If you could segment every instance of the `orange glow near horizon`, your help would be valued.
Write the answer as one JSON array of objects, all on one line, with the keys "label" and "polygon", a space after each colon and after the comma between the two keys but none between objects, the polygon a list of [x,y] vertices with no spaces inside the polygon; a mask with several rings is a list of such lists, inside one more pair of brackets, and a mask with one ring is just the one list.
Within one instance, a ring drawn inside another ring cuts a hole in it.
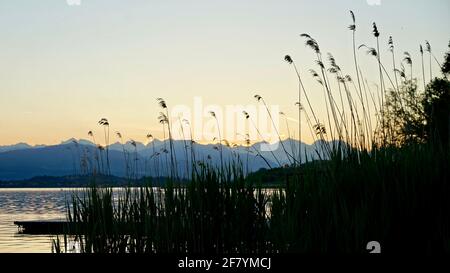
[{"label": "orange glow near horizon", "polygon": [[[62,1],[1,1],[0,6],[0,22],[4,27],[0,29],[0,60],[0,145],[8,145],[24,142],[34,145],[59,143],[70,138],[89,139],[87,132],[92,130],[101,142],[103,130],[97,123],[100,118],[107,117],[111,124],[111,142],[118,141],[114,133],[119,130],[127,141],[131,139],[144,143],[149,133],[161,140],[164,135],[158,116],[161,109],[155,99],[160,97],[166,100],[170,110],[183,104],[194,109],[194,98],[201,97],[205,106],[215,105],[222,109],[229,105],[259,105],[252,96],[260,94],[269,105],[275,105],[286,114],[291,137],[298,139],[298,113],[295,104],[298,99],[298,81],[292,66],[284,61],[284,55],[289,54],[298,66],[310,99],[320,121],[326,123],[327,117],[322,87],[311,76],[309,69],[318,69],[313,51],[305,46],[299,33],[307,33],[317,39],[325,59],[328,52],[332,53],[345,74],[353,75],[354,71],[349,9],[354,10],[357,21],[357,44],[374,45],[375,41],[372,35],[372,22],[376,21],[381,33],[381,58],[391,70],[386,40],[393,35],[400,64],[404,50],[411,53],[419,87],[421,83],[419,44],[429,39],[436,58],[442,58],[447,49],[450,1],[384,1],[378,6],[368,5],[366,0],[319,1],[209,1],[205,0],[183,1],[134,1],[132,5],[126,1],[82,1],[81,6],[69,6]],[[361,50],[358,54],[359,63],[372,91],[377,92],[378,68],[374,59]],[[209,133],[200,142],[213,144],[212,136],[217,135],[214,123],[205,113],[203,119]],[[302,120],[302,142],[309,143],[314,142],[304,114]],[[282,138],[288,137],[286,121],[283,116],[278,122]],[[330,78],[332,91],[337,93],[337,84]],[[439,68],[432,63],[433,75],[438,75]],[[307,111],[311,114],[303,95],[302,101]],[[424,68],[429,71],[427,61]]]}]

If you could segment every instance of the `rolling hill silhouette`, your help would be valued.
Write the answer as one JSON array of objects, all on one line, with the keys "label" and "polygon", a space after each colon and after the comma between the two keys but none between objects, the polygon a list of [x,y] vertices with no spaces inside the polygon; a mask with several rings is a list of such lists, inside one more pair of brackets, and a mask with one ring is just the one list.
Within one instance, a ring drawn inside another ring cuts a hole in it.
[{"label": "rolling hill silhouette", "polygon": [[[83,173],[83,167],[81,163],[84,159],[87,165],[101,167],[101,160],[105,166],[105,156],[99,157],[99,151],[93,143],[87,140],[80,140],[70,139],[58,145],[44,146],[32,146],[24,143],[8,146],[1,146],[0,153],[0,180],[19,180],[28,179],[38,176],[57,176],[78,175]],[[109,152],[111,175],[122,177],[127,176],[125,158],[128,157],[128,164],[137,177],[148,176],[164,176],[155,172],[155,162],[159,160],[159,169],[163,170],[170,166],[170,160],[166,161],[165,156],[170,158],[170,154],[164,153],[164,149],[169,150],[169,141],[155,140],[147,145],[137,142],[136,147],[130,142],[122,144],[117,142],[109,145]],[[288,164],[290,160],[279,144],[273,152],[264,150],[260,143],[255,143],[249,148],[248,161],[248,171],[253,172],[263,168],[268,168],[268,164],[272,167]],[[208,162],[213,165],[220,166],[220,154],[216,144],[194,144],[195,159],[199,161]],[[183,177],[186,173],[186,163],[190,163],[191,154],[190,147],[186,158],[185,142],[181,140],[174,140],[174,148],[179,174]],[[223,145],[223,158],[226,163],[239,157],[245,169],[247,165],[247,148],[243,146],[230,147]],[[311,145],[301,143],[302,162],[319,158],[319,153],[324,158],[320,143],[316,142]],[[291,153],[297,153],[299,142],[290,138],[282,141]],[[159,153],[159,159],[155,159],[155,153]],[[261,159],[261,154],[266,160]]]}]

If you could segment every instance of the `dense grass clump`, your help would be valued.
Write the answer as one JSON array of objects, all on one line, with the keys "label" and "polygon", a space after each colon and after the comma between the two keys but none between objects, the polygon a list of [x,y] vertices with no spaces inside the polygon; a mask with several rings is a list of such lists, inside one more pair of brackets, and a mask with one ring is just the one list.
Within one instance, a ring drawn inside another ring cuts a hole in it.
[{"label": "dense grass clump", "polygon": [[238,172],[228,176],[229,180],[218,183],[219,169],[205,166],[187,185],[178,185],[174,180],[163,187],[124,188],[115,194],[111,188],[90,187],[82,197],[74,196],[68,219],[77,223],[76,238],[81,244],[81,252],[119,253],[123,252],[140,253],[318,253],[365,253],[367,241],[379,240],[385,253],[409,252],[420,253],[434,253],[449,252],[450,240],[450,189],[448,173],[449,153],[432,145],[423,144],[407,146],[401,148],[376,150],[353,158],[333,158],[327,161],[313,162],[300,171],[279,178],[285,183],[277,189],[267,189],[256,179],[246,178]]},{"label": "dense grass clump", "polygon": [[275,244],[275,248],[283,252],[333,252],[346,253],[365,252],[366,243],[373,240],[380,241],[384,252],[397,253],[422,253],[449,252],[450,232],[450,202],[448,198],[450,192],[449,177],[447,169],[449,162],[448,152],[445,153],[427,145],[413,145],[402,149],[382,150],[377,151],[377,155],[361,155],[360,161],[335,159],[323,163],[320,167],[302,173],[299,181],[290,181],[285,190],[272,196],[271,239]]},{"label": "dense grass clump", "polygon": [[69,215],[69,220],[78,224],[74,232],[81,245],[82,252],[107,252],[195,253],[244,253],[263,252],[266,247],[268,230],[267,209],[268,196],[261,187],[257,190],[245,181],[243,175],[236,174],[228,181],[217,183],[219,171],[209,167],[204,167],[199,175],[194,175],[192,181],[186,185],[176,184],[173,180],[164,187],[156,188],[151,186],[136,188],[123,188],[115,195],[112,188],[99,188],[94,186],[88,189],[83,197],[74,196]]}]

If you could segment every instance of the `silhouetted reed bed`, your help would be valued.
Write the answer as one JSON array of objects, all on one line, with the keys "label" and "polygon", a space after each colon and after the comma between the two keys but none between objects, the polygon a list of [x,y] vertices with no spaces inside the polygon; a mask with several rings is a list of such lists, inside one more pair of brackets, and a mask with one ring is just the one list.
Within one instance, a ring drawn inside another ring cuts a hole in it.
[{"label": "silhouetted reed bed", "polygon": [[[172,137],[172,126],[167,103],[159,97],[158,104],[163,110],[158,118],[169,141],[160,151],[155,151],[151,159],[158,177],[162,174],[168,177],[168,181],[163,187],[153,188],[150,178],[147,186],[138,188],[125,187],[114,200],[112,189],[92,186],[81,196],[75,195],[68,207],[68,220],[79,224],[74,232],[81,252],[134,253],[312,253],[367,253],[366,244],[370,241],[379,241],[383,253],[450,253],[450,187],[449,180],[450,84],[447,79],[449,57],[443,67],[432,54],[430,43],[426,41],[426,50],[429,54],[430,80],[426,85],[422,46],[420,46],[423,90],[418,89],[417,79],[413,78],[411,53],[405,52],[403,61],[396,66],[393,38],[389,36],[388,47],[392,57],[392,72],[388,71],[380,58],[380,31],[373,22],[373,31],[377,49],[362,45],[357,48],[355,40],[356,24],[355,15],[351,11],[351,24],[356,81],[342,71],[331,54],[327,53],[329,65],[324,64],[318,42],[308,34],[300,35],[317,58],[318,72],[309,70],[323,90],[326,113],[325,123],[320,122],[319,115],[309,101],[310,91],[304,86],[300,72],[293,59],[287,54],[284,59],[293,67],[299,84],[298,101],[293,103],[298,109],[300,141],[301,126],[309,129],[313,140],[319,142],[316,159],[309,158],[300,146],[292,148],[292,142],[283,144],[280,133],[276,131],[287,162],[281,162],[272,151],[267,159],[255,148],[256,155],[265,161],[271,181],[269,191],[265,173],[248,174],[248,159],[252,147],[247,136],[245,147],[247,158],[236,157],[225,161],[223,154],[223,143],[228,144],[222,137],[215,112],[209,113],[217,121],[219,164],[200,161],[195,156],[195,140],[185,140],[186,175],[181,175]],[[367,55],[375,57],[379,75],[379,88],[373,93],[358,63],[357,50],[367,49]],[[132,155],[124,152],[126,172],[130,179],[136,178],[133,169]],[[443,77],[433,79],[431,73],[431,55],[442,69]],[[109,174],[108,150],[106,146],[106,158],[91,166]],[[100,122],[104,129],[105,143],[109,143],[109,122],[103,118]],[[265,106],[272,122],[274,121],[262,96],[255,94],[254,98]],[[59,240],[55,242],[55,251],[66,251]],[[252,117],[244,111],[243,118],[256,127]],[[161,170],[160,161],[165,161],[166,170]],[[182,178],[189,179],[188,183],[180,183]],[[102,160],[103,148],[98,151]],[[407,72],[403,63],[410,66]],[[306,99],[306,108],[301,99]]]},{"label": "silhouetted reed bed", "polygon": [[450,191],[448,172],[449,154],[433,146],[424,144],[392,149],[378,150],[375,158],[374,154],[363,154],[358,158],[334,158],[328,161],[312,162],[296,173],[286,173],[282,179],[285,184],[271,191],[266,190],[258,181],[249,181],[239,172],[232,173],[229,180],[218,183],[219,170],[207,166],[186,185],[177,185],[174,180],[161,189],[150,186],[138,188],[125,188],[113,199],[113,190],[109,188],[90,187],[84,195],[74,197],[68,216],[69,221],[82,224],[75,232],[82,252],[109,253],[260,253],[318,252],[364,253],[367,242],[375,240],[380,242],[385,253],[437,253],[450,251],[450,202],[448,198]]}]

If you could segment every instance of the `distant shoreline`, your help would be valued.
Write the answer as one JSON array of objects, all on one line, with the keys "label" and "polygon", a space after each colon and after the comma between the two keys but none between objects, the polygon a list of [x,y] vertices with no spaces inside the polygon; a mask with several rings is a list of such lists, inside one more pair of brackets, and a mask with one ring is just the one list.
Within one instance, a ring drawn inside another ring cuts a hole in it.
[{"label": "distant shoreline", "polygon": [[[121,187],[130,186],[134,187],[145,186],[153,186],[157,187],[164,186],[169,178],[165,177],[144,177],[136,180],[115,176],[107,176],[103,175],[93,176],[68,175],[70,176],[37,176],[29,179],[0,181],[0,189],[3,188],[82,188],[92,186],[94,183],[96,186],[115,187]],[[247,178],[256,183],[264,184],[264,187],[269,188],[276,188],[283,185],[279,180],[279,179],[288,175],[293,175],[294,173],[292,169],[277,168],[270,170],[260,170],[249,175]],[[188,183],[188,179],[182,179],[180,183]]]},{"label": "distant shoreline", "polygon": [[110,186],[114,187],[131,186],[142,186],[149,185],[160,186],[165,184],[166,178],[161,177],[157,178],[152,178],[146,177],[136,180],[132,180],[115,176],[59,176],[39,176],[28,179],[16,180],[0,181],[0,188],[80,188],[87,187],[94,184],[98,186]]}]

